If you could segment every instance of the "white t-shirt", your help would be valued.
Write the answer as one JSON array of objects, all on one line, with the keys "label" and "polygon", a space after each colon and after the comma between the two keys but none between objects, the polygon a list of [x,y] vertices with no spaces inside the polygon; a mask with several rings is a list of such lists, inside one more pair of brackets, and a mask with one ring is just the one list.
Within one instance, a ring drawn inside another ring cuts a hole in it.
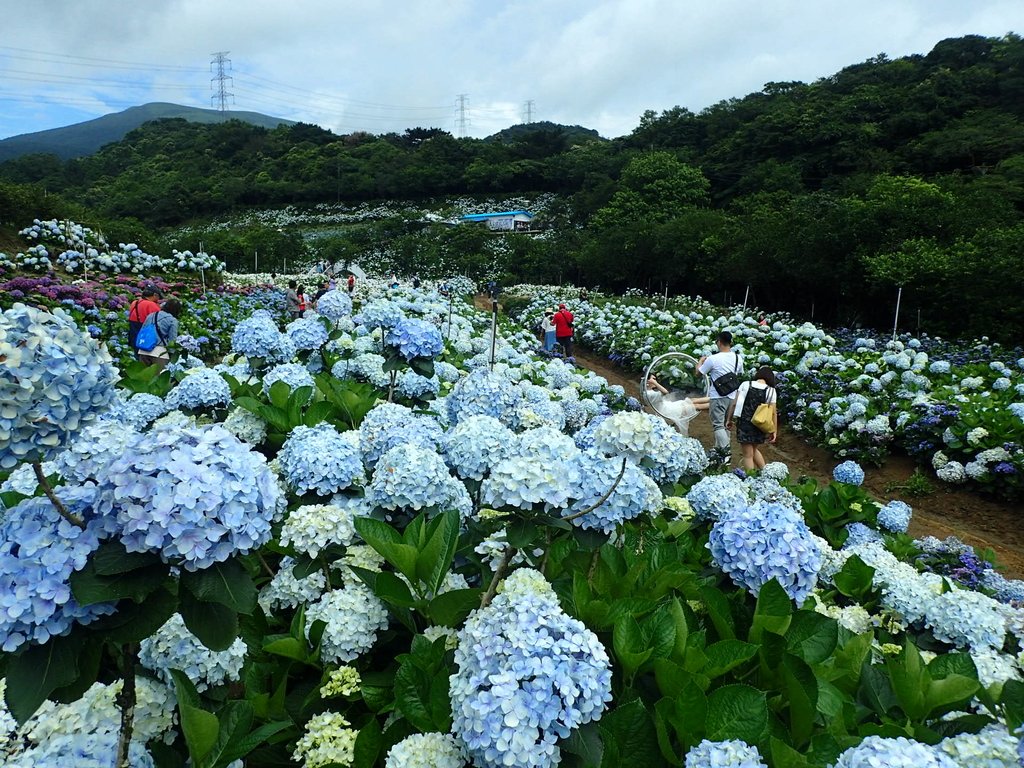
[{"label": "white t-shirt", "polygon": [[776,391],[763,382],[759,381],[743,381],[735,393],[736,399],[733,415],[734,421],[741,417],[747,393],[751,387],[761,390],[767,389],[765,403],[771,403],[776,402]]},{"label": "white t-shirt", "polygon": [[700,373],[708,375],[711,381],[708,395],[712,398],[728,397],[730,399],[735,399],[736,391],[727,396],[720,395],[714,387],[714,381],[726,373],[734,372],[739,376],[743,375],[742,357],[732,351],[727,352],[718,352],[708,357],[698,369]]}]

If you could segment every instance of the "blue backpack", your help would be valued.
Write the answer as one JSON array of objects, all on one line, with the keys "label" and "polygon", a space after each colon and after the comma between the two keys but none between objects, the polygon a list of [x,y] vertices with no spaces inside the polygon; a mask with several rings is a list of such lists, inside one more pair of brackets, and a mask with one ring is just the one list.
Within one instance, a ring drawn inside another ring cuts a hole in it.
[{"label": "blue backpack", "polygon": [[140,330],[136,338],[135,345],[139,351],[148,352],[153,350],[158,344],[163,343],[162,339],[157,328],[157,317],[160,312],[152,314],[153,322],[144,324]]}]

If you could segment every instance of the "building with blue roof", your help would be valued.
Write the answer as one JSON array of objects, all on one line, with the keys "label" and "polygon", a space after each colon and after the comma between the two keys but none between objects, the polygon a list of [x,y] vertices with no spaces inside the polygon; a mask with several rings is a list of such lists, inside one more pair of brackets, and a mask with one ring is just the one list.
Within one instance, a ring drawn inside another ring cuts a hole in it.
[{"label": "building with blue roof", "polygon": [[534,214],[524,210],[516,210],[514,211],[496,212],[462,215],[460,222],[482,224],[492,231],[529,231]]}]

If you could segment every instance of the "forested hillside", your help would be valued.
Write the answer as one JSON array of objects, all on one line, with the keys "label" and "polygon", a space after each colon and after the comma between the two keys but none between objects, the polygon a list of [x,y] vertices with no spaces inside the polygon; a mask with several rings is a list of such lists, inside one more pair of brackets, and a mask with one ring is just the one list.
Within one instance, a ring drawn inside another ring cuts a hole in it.
[{"label": "forested hillside", "polygon": [[[1024,298],[1008,287],[1024,264],[1024,40],[1012,34],[1000,39],[972,36],[940,42],[930,53],[893,60],[880,56],[813,83],[768,83],[761,92],[725,101],[696,113],[677,107],[659,114],[646,112],[632,134],[606,142],[583,129],[547,124],[519,126],[489,140],[458,139],[439,129],[417,128],[400,135],[336,134],[307,124],[269,130],[243,124],[197,125],[175,120],[149,123],[91,157],[62,162],[53,157],[27,156],[0,166],[0,179],[41,185],[108,218],[136,217],[150,227],[164,228],[253,206],[415,199],[443,195],[555,192],[560,198],[546,218],[553,234],[529,244],[530,258],[509,265],[509,277],[550,279],[558,273],[592,285],[689,291],[740,301],[748,284],[758,304],[830,321],[883,324],[902,285],[910,314],[922,311],[922,328],[939,332],[1017,336],[1024,331]],[[536,274],[523,274],[523,264],[533,264]]]}]

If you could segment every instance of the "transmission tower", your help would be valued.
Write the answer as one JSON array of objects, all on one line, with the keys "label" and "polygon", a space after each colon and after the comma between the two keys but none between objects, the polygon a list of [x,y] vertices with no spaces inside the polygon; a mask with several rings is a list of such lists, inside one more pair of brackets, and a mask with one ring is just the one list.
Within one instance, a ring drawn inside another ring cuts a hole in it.
[{"label": "transmission tower", "polygon": [[227,111],[228,99],[234,104],[234,94],[227,90],[229,83],[233,85],[233,78],[225,73],[231,69],[231,61],[227,57],[228,51],[212,53],[211,72],[215,73],[211,80],[211,87],[214,93],[211,97],[211,101],[214,107],[223,113]]},{"label": "transmission tower", "polygon": [[534,100],[527,100],[524,105],[524,111],[523,116],[525,124],[529,124],[533,122],[533,111],[535,104]]},{"label": "transmission tower", "polygon": [[466,137],[467,133],[467,126],[472,122],[467,115],[468,99],[468,94],[459,94],[457,97],[456,108],[457,117],[456,119],[458,137]]}]

